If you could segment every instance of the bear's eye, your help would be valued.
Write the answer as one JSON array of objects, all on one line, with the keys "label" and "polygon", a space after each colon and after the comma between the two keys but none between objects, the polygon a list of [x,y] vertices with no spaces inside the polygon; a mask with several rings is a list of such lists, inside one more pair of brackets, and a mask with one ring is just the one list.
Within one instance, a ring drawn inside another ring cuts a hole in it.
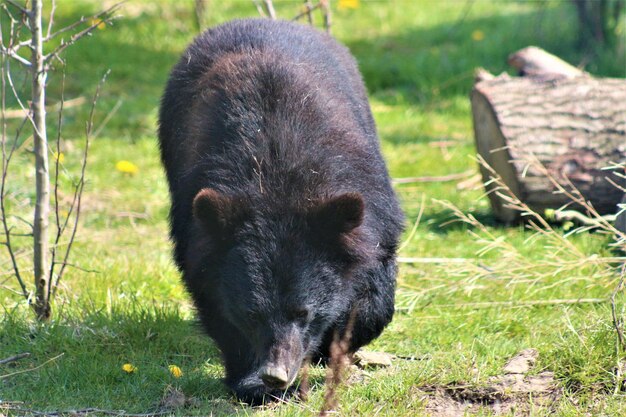
[{"label": "bear's eye", "polygon": [[260,315],[258,312],[249,310],[246,313],[247,319],[252,322],[257,322],[261,321],[260,319]]},{"label": "bear's eye", "polygon": [[307,322],[309,321],[310,313],[308,309],[304,308],[299,308],[291,310],[290,315],[291,320],[295,320]]}]

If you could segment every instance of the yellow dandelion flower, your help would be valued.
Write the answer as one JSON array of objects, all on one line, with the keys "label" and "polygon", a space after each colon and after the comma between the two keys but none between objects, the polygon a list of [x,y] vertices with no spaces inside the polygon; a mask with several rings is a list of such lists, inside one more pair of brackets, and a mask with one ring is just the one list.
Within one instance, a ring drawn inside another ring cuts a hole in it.
[{"label": "yellow dandelion flower", "polygon": [[168,367],[171,374],[176,378],[180,378],[183,374],[182,370],[178,366],[174,365],[169,365]]},{"label": "yellow dandelion flower", "polygon": [[135,373],[138,369],[137,367],[129,363],[127,363],[122,366],[122,370],[127,373],[130,374]]},{"label": "yellow dandelion flower", "polygon": [[99,19],[95,19],[93,18],[91,19],[90,20],[90,24],[91,26],[95,26],[98,28],[96,29],[102,30],[106,28],[106,23],[103,21]]},{"label": "yellow dandelion flower", "polygon": [[360,5],[360,0],[339,0],[338,5],[338,9],[342,10],[351,9],[356,9],[361,6]]},{"label": "yellow dandelion flower", "polygon": [[135,174],[139,171],[139,168],[133,163],[129,161],[123,160],[121,160],[117,162],[115,166],[117,170],[123,173],[134,175]]},{"label": "yellow dandelion flower", "polygon": [[59,162],[59,163],[63,164],[65,157],[64,153],[60,153],[56,151],[53,154],[53,156],[54,160]]},{"label": "yellow dandelion flower", "polygon": [[475,41],[480,41],[484,40],[485,36],[484,32],[480,30],[474,30],[471,35],[472,39]]}]

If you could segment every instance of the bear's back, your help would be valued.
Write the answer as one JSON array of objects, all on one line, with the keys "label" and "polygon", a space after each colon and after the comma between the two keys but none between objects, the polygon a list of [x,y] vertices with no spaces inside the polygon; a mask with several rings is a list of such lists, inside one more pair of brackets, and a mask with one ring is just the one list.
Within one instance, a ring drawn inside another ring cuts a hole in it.
[{"label": "bear's back", "polygon": [[159,134],[162,160],[167,174],[173,204],[170,215],[177,262],[180,266],[189,236],[192,217],[191,202],[201,188],[212,188],[226,195],[238,195],[250,201],[258,212],[287,211],[292,207],[300,209],[321,199],[347,192],[357,192],[363,196],[367,209],[366,223],[371,235],[382,247],[394,248],[402,227],[402,216],[379,148],[377,135],[363,83],[355,62],[348,50],[329,36],[309,27],[289,22],[264,19],[234,21],[207,31],[193,41],[171,73],[161,105]]},{"label": "bear's back", "polygon": [[192,134],[188,129],[192,124],[189,120],[191,106],[202,92],[202,80],[222,60],[236,54],[263,54],[278,57],[277,61],[305,66],[313,71],[308,71],[309,83],[314,88],[333,92],[335,99],[343,101],[365,136],[376,146],[377,140],[375,126],[369,107],[364,86],[355,62],[347,49],[329,36],[313,28],[286,21],[275,21],[267,19],[235,20],[207,31],[197,37],[184,53],[172,72],[161,104],[159,133],[164,165],[169,174],[178,169],[172,157],[178,154],[176,147]]}]

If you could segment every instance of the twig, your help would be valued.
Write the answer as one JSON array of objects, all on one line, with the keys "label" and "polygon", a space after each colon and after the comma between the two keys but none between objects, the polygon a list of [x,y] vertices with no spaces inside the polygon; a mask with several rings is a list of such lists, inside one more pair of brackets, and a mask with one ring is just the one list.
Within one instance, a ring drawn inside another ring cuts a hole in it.
[{"label": "twig", "polygon": [[312,17],[312,13],[311,12],[321,7],[321,2],[316,3],[315,5],[311,5],[310,0],[305,0],[305,10],[296,15],[296,16],[291,20],[296,21],[303,17],[304,15],[308,16],[309,23],[312,25],[313,23]]},{"label": "twig", "polygon": [[102,131],[106,126],[108,123],[117,112],[121,106],[124,100],[120,99],[119,99],[114,106],[108,113],[95,131],[92,135],[93,139],[97,138]]},{"label": "twig", "polygon": [[269,16],[272,20],[276,20],[277,18],[275,10],[273,4],[272,0],[263,0],[264,3]]},{"label": "twig", "polygon": [[326,378],[326,390],[322,407],[318,417],[326,417],[336,409],[338,405],[337,390],[343,381],[345,375],[345,371],[350,362],[349,352],[351,339],[357,312],[357,308],[354,308],[351,312],[345,327],[344,335],[340,336],[338,331],[335,330],[334,339],[329,348],[330,352],[330,364]]},{"label": "twig", "polygon": [[456,22],[453,24],[447,32],[447,37],[449,38],[451,34],[457,30],[464,22],[468,16],[474,4],[474,0],[467,0],[463,10],[460,15]]},{"label": "twig", "polygon": [[4,47],[4,45],[0,44],[0,53],[1,53],[14,59],[23,65],[27,67],[31,67],[32,65],[28,60],[24,58],[17,54],[17,52],[15,49],[11,48]]},{"label": "twig", "polygon": [[332,17],[330,7],[330,0],[320,0],[320,5],[323,17],[325,31],[329,34],[331,33]]},{"label": "twig", "polygon": [[[85,181],[85,175],[88,155],[93,126],[93,122],[95,109],[100,93],[102,87],[111,70],[108,70],[102,78],[96,89],[93,99],[90,113],[86,128],[85,137],[85,150],[84,150],[80,176],[78,184],[76,186],[73,201],[70,210],[76,207],[73,227],[61,266],[52,289],[52,296],[56,295],[56,291],[59,283],[64,273],[65,269],[68,264],[68,260],[71,249],[74,242],[79,222],[82,197]],[[65,225],[71,214],[69,212]],[[52,274],[50,278],[52,279]]]},{"label": "twig", "polygon": [[61,353],[61,354],[49,359],[43,363],[35,367],[23,370],[21,370],[11,373],[3,375],[0,375],[0,380],[5,379],[7,378],[15,375],[33,371],[38,369],[55,360],[63,356],[64,354],[65,353]]},{"label": "twig", "polygon": [[616,298],[619,293],[624,291],[625,282],[626,274],[626,262],[621,269],[621,274],[620,279],[610,299],[611,303],[611,309],[613,321],[614,326],[616,331],[619,344],[623,352],[626,352],[626,338],[624,334],[624,322],[623,317],[618,317],[617,309],[617,305]]},{"label": "twig", "polygon": [[35,126],[33,118],[32,111],[24,105],[15,87],[9,66],[8,60],[6,63],[7,67],[5,73],[6,80],[7,80],[13,96],[20,107],[24,112],[28,116],[26,117],[33,127],[35,133],[39,132],[38,131]]},{"label": "twig", "polygon": [[172,414],[172,410],[167,410],[144,413],[137,414],[133,413],[128,413],[124,410],[108,410],[96,408],[73,409],[50,411],[41,411],[13,406],[10,404],[0,404],[0,409],[2,409],[40,416],[55,416],[68,415],[72,416],[79,415],[84,415],[92,413],[96,413],[115,416],[126,417],[146,417],[166,415]]},{"label": "twig", "polygon": [[24,7],[15,1],[13,0],[5,0],[6,2],[16,8],[24,15],[29,16],[30,14],[30,12]]},{"label": "twig", "polygon": [[303,366],[301,368],[300,383],[298,387],[298,399],[302,401],[308,401],[308,396],[310,389],[309,373],[310,363],[310,359],[311,358],[307,357],[304,362]]},{"label": "twig", "polygon": [[[73,268],[79,270],[83,272],[90,273],[100,273],[100,271],[95,269],[88,269],[75,264],[69,263],[65,263],[65,266]],[[64,263],[60,262],[57,262],[56,265],[61,265]]]},{"label": "twig", "polygon": [[[575,220],[582,224],[594,226],[601,226],[603,222],[593,217],[586,216],[578,211],[570,210],[559,210],[552,212],[547,212],[546,216],[550,221],[553,217],[555,221],[571,220]],[[612,214],[613,215],[608,215],[600,216],[606,221],[612,222],[616,220],[616,215]]]},{"label": "twig", "polygon": [[[102,23],[107,24],[111,23],[116,17],[111,15],[119,9],[122,3],[117,3],[104,11],[90,17],[94,23],[93,23],[86,28],[72,35],[67,41],[63,41],[52,51],[44,56],[44,61],[48,64],[53,59],[58,58],[60,53],[73,44],[82,38],[89,35]],[[81,18],[80,20],[62,29],[51,35],[51,39],[61,33],[72,29],[85,22],[86,18]],[[46,41],[50,39],[43,39]]]},{"label": "twig", "polygon": [[44,41],[50,39],[52,28],[53,27],[56,8],[56,2],[55,0],[51,0],[51,12],[50,10],[48,25],[45,38],[44,37]]},{"label": "twig", "polygon": [[25,352],[0,360],[0,365],[3,365],[17,361],[21,359],[29,357],[31,355],[29,352]]},{"label": "twig", "polygon": [[398,251],[399,252],[400,252],[410,243],[414,236],[420,223],[424,211],[425,205],[425,195],[422,195],[422,199],[419,210],[418,215],[416,219],[409,235],[405,241],[399,246]]},{"label": "twig", "polygon": [[[17,35],[24,23],[30,16],[30,12],[16,3],[10,0],[8,0],[7,3],[2,5],[2,7],[9,18],[11,22],[8,32],[9,39],[6,47],[2,33],[0,33],[0,53],[16,60],[25,66],[30,68],[31,62],[27,59],[22,57],[17,53],[23,46],[31,46],[31,40],[16,41]],[[10,4],[19,9],[21,13],[21,19],[19,20],[15,19],[8,9],[6,4]],[[17,29],[15,27],[15,23],[19,23]]]},{"label": "twig", "polygon": [[2,223],[5,239],[4,243],[8,251],[14,273],[25,299],[29,299],[29,294],[19,268],[13,246],[11,240],[11,230],[7,222],[8,212],[5,205],[6,189],[6,185],[9,167],[12,157],[17,147],[18,140],[22,130],[26,123],[27,118],[24,118],[21,124],[18,128],[12,146],[8,153],[6,147],[7,129],[5,116],[6,102],[6,84],[9,64],[3,56],[0,62],[1,66],[0,75],[2,77],[1,86],[1,104],[2,140],[1,144],[2,152],[2,168],[0,184],[0,216],[2,219]]},{"label": "twig", "polygon": [[[582,298],[578,299],[563,299],[541,300],[519,301],[502,301],[486,302],[464,303],[436,304],[429,303],[429,307],[444,308],[464,308],[477,309],[503,307],[517,307],[540,306],[565,305],[590,304],[598,304],[607,302],[609,300],[605,298]],[[409,311],[414,309],[398,307],[395,311]]]},{"label": "twig", "polygon": [[124,211],[126,212],[119,212],[115,213],[115,216],[118,217],[136,219],[149,219],[150,217],[151,216],[147,213],[130,212]]},{"label": "twig", "polygon": [[[26,116],[28,112],[26,109],[7,109],[5,112],[5,118],[8,119],[21,118]],[[85,97],[77,97],[73,99],[67,100],[62,104],[65,109],[75,107],[81,105],[85,102]],[[46,112],[58,111],[58,109],[61,104],[62,103],[58,103],[50,106],[46,106]]]},{"label": "twig", "polygon": [[[61,85],[61,90],[60,107],[58,113],[56,148],[57,153],[55,162],[54,183],[53,197],[55,221],[56,229],[57,231],[54,243],[51,250],[51,255],[49,277],[47,290],[49,295],[51,290],[52,281],[55,265],[58,244],[62,235],[62,229],[59,210],[59,197],[58,193],[59,183],[59,169],[61,157],[61,143],[62,117],[64,106],[65,78],[65,66],[63,66]],[[51,23],[48,28],[50,30]]]},{"label": "twig", "polygon": [[312,5],[310,0],[304,0],[305,7],[307,12],[307,18],[310,25],[313,25],[313,14],[312,16],[313,5]]},{"label": "twig", "polygon": [[398,257],[397,260],[398,263],[424,264],[440,264],[461,263],[465,263],[472,262],[475,260],[463,258],[431,258],[409,257]]},{"label": "twig", "polygon": [[441,176],[434,176],[414,177],[396,178],[392,179],[392,183],[399,184],[419,183],[440,182],[445,182],[457,180],[467,178],[474,174],[474,170],[468,170],[468,171]]},{"label": "twig", "polygon": [[260,0],[252,0],[258,12],[261,17],[265,17],[267,16],[260,2]]}]

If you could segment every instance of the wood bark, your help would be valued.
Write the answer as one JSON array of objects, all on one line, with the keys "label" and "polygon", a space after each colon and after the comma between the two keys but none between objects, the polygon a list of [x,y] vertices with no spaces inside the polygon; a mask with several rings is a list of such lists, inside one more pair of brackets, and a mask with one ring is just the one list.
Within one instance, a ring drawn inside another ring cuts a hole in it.
[{"label": "wood bark", "polygon": [[30,28],[32,36],[32,105],[36,178],[36,200],[33,227],[34,243],[34,260],[35,302],[34,309],[39,319],[47,319],[50,313],[48,286],[50,278],[49,273],[48,256],[49,252],[48,233],[50,202],[49,166],[48,159],[48,146],[46,129],[45,88],[47,72],[43,53],[42,30],[42,0],[32,0],[32,5],[30,17]]},{"label": "wood bark", "polygon": [[618,212],[618,213],[615,224],[616,228],[623,233],[626,233],[626,195],[624,195],[624,196],[621,203],[621,207],[622,207]]},{"label": "wood bark", "polygon": [[[564,193],[554,193],[557,189],[549,176],[568,190],[573,184],[600,214],[615,213],[624,194],[610,180],[624,187],[624,179],[605,167],[626,162],[626,79],[593,78],[561,61],[560,65],[550,65],[548,61],[559,58],[551,56],[547,62],[538,62],[526,54],[527,63],[513,55],[510,59],[521,72],[533,76],[511,77],[505,74],[494,78],[483,75],[474,86],[471,97],[476,145],[479,153],[518,198],[540,214],[547,208],[556,209],[572,202]],[[494,191],[494,185],[489,183],[492,174],[486,168],[480,167],[494,213],[500,221],[511,222],[518,220],[521,213],[507,206],[506,201]]]}]

